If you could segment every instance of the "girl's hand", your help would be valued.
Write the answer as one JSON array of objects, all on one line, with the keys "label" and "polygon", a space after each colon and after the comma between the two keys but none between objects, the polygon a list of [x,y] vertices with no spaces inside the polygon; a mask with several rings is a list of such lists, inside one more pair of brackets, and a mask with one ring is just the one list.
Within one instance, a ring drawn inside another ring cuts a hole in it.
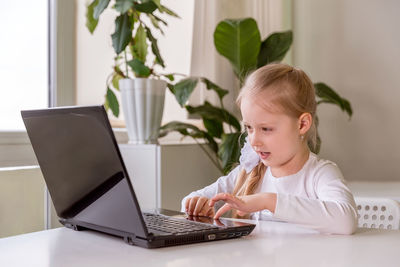
[{"label": "girl's hand", "polygon": [[213,217],[214,215],[214,207],[210,205],[209,206],[210,199],[203,197],[196,196],[186,200],[185,207],[186,211],[189,215],[198,216],[202,216]]},{"label": "girl's hand", "polygon": [[225,193],[219,193],[211,199],[208,206],[214,206],[215,202],[221,200],[226,202],[217,212],[214,217],[214,219],[217,219],[226,212],[232,209],[237,209],[238,215],[242,216],[246,214],[262,210],[267,209],[274,213],[276,205],[276,193],[262,193],[250,195],[242,196],[235,196],[231,194]]}]

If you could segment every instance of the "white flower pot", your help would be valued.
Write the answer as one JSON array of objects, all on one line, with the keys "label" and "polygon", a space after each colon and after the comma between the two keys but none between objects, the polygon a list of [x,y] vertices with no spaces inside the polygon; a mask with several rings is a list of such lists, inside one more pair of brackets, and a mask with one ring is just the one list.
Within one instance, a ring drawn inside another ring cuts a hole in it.
[{"label": "white flower pot", "polygon": [[163,112],[166,86],[166,82],[161,80],[142,78],[136,78],[134,79],[121,79],[119,82],[119,86],[121,93],[122,108],[124,115],[129,138],[129,143],[136,144],[156,144],[161,123]]}]

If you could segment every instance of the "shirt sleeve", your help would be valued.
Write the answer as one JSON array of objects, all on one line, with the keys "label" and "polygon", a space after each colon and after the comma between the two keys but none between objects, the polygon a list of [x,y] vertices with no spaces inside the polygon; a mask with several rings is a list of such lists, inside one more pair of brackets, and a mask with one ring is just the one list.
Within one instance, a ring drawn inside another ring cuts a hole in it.
[{"label": "shirt sleeve", "polygon": [[[208,186],[207,186],[202,189],[192,192],[181,200],[181,212],[185,212],[185,204],[187,199],[196,196],[202,196],[207,198],[211,198],[215,196],[216,194],[224,192],[231,193],[232,193],[235,185],[236,179],[240,171],[241,166],[237,166],[236,168],[231,171],[228,175],[220,177],[217,181]],[[217,207],[216,207],[218,210],[219,203],[217,203]]]},{"label": "shirt sleeve", "polygon": [[288,222],[298,224],[317,230],[322,233],[341,234],[350,234],[354,233],[357,227],[357,215],[353,195],[345,183],[342,174],[337,166],[333,164],[326,164],[315,173],[314,189],[317,195],[317,199],[308,198],[285,194],[277,193],[277,202],[274,217]]}]

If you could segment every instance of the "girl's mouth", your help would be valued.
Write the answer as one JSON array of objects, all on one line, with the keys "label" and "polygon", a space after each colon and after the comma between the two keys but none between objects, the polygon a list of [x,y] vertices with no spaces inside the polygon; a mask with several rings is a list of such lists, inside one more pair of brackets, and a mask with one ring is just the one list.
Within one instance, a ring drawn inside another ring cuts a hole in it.
[{"label": "girl's mouth", "polygon": [[259,154],[260,158],[264,160],[268,158],[269,157],[271,153],[269,152],[259,152]]}]

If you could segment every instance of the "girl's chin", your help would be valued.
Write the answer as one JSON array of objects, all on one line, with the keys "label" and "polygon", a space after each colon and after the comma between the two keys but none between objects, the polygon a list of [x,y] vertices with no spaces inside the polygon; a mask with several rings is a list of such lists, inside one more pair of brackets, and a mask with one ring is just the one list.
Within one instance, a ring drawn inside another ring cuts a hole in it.
[{"label": "girl's chin", "polygon": [[266,166],[270,166],[271,165],[271,161],[269,157],[266,159],[264,159],[260,158],[261,162]]}]

